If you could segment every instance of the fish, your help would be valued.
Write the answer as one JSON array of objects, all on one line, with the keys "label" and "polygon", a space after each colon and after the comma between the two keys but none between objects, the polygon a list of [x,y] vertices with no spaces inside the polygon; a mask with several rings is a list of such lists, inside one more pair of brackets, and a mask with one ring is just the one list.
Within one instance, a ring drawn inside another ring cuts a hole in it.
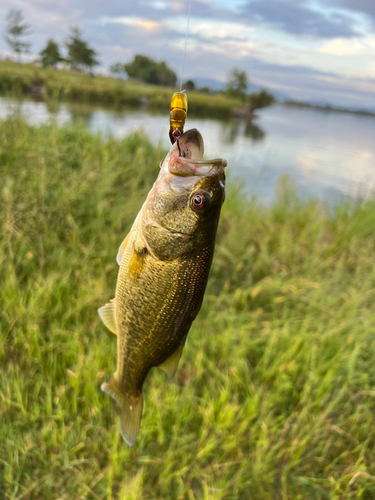
[{"label": "fish", "polygon": [[160,168],[160,172],[129,232],[120,247],[117,256],[119,270],[114,299],[99,309],[99,315],[106,327],[117,335],[117,364],[116,371],[109,380],[101,385],[101,389],[115,400],[119,406],[121,435],[129,446],[133,446],[139,433],[143,406],[142,386],[151,368],[158,367],[165,371],[170,382],[174,378],[189,330],[201,307],[211,265],[221,208],[225,198],[225,169],[227,162],[223,159],[203,160],[204,148],[203,139],[198,130],[192,129],[185,132],[171,148]]}]

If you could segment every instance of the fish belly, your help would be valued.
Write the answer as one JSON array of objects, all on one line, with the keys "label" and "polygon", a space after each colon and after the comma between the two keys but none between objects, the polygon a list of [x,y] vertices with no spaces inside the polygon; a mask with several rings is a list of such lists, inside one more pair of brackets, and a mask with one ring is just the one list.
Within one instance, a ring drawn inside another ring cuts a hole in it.
[{"label": "fish belly", "polygon": [[116,291],[116,318],[118,337],[117,377],[125,392],[140,391],[148,372],[152,367],[161,365],[179,348],[183,347],[192,322],[200,309],[207,281],[209,262],[207,252],[201,256],[166,262],[157,259],[149,254],[145,255],[141,273],[135,275],[130,266],[131,257],[124,260],[121,264]]}]

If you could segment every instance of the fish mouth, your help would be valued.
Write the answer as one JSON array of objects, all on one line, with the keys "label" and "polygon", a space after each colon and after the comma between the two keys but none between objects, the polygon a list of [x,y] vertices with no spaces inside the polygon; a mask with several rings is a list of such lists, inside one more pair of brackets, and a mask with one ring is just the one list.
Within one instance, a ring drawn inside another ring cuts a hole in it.
[{"label": "fish mouth", "polygon": [[203,159],[204,151],[204,144],[203,137],[197,129],[190,129],[183,134],[179,139],[179,143],[181,151],[181,155],[176,142],[170,152],[171,156],[178,156],[189,159],[198,161]]},{"label": "fish mouth", "polygon": [[208,160],[203,160],[204,148],[204,144],[202,136],[197,129],[191,129],[184,133],[179,140],[181,151],[181,156],[176,142],[172,148],[168,156],[168,169],[171,174],[181,177],[199,176],[203,177],[215,175],[222,173],[227,164],[226,160],[219,158]]}]

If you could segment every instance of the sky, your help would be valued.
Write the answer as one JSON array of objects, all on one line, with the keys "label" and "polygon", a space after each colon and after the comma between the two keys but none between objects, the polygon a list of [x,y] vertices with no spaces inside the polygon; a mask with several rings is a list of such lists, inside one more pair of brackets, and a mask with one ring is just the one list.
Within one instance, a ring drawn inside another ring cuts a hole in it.
[{"label": "sky", "polygon": [[[69,27],[78,25],[83,31],[83,36],[98,53],[101,66],[96,70],[105,74],[113,62],[130,62],[136,54],[143,54],[158,60],[164,60],[180,76],[183,65],[188,14],[190,5],[190,16],[184,74],[184,79],[205,78],[225,82],[230,71],[235,67],[246,71],[252,84],[283,93],[291,99],[349,107],[375,109],[375,0],[184,0],[112,0],[108,2],[101,0],[0,0],[0,35],[4,34],[6,15],[11,8],[19,8],[34,32],[28,38],[32,44],[31,52],[24,60],[35,60],[50,37],[62,45],[69,36]],[[0,58],[13,57],[2,35],[0,39]]]}]

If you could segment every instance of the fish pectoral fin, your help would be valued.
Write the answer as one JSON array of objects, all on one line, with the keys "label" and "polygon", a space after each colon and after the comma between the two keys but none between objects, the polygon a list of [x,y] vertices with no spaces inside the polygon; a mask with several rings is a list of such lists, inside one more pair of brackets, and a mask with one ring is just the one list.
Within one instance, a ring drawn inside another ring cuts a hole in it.
[{"label": "fish pectoral fin", "polygon": [[139,236],[134,243],[134,248],[130,258],[129,267],[130,273],[132,277],[136,280],[139,278],[144,266],[147,249],[142,239]]},{"label": "fish pectoral fin", "polygon": [[115,320],[115,299],[112,299],[111,301],[100,308],[98,310],[99,315],[102,321],[107,328],[112,332],[117,335],[116,325]]},{"label": "fish pectoral fin", "polygon": [[129,234],[131,233],[128,233],[128,234],[123,241],[119,248],[116,260],[119,266],[121,265],[121,263],[122,257],[125,252],[129,238]]},{"label": "fish pectoral fin", "polygon": [[172,382],[174,378],[176,372],[178,368],[179,361],[182,353],[183,348],[179,347],[168,359],[158,366],[167,374],[167,375],[169,382]]},{"label": "fish pectoral fin", "polygon": [[125,395],[121,390],[116,379],[113,375],[110,380],[110,381],[101,385],[101,390],[111,396],[116,401],[120,408],[120,428],[121,434],[126,443],[130,446],[134,445],[139,432],[142,414],[143,402],[142,394],[139,394],[132,396]]}]

